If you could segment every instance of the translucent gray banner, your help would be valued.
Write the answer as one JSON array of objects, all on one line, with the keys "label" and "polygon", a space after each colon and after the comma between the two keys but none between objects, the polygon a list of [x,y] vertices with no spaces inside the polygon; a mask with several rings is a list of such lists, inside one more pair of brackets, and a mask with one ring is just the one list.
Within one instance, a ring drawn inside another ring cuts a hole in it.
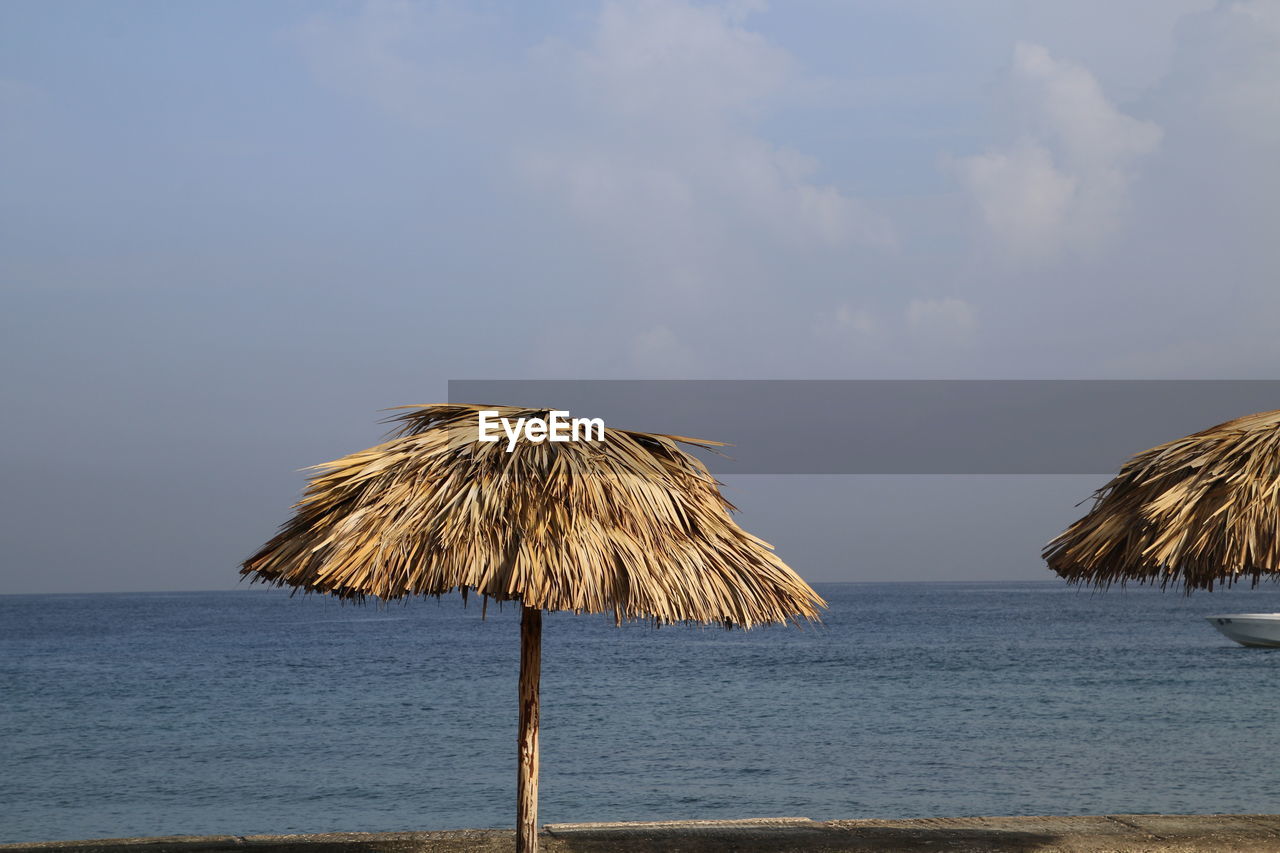
[{"label": "translucent gray banner", "polygon": [[552,408],[570,411],[574,417],[601,417],[608,427],[676,434],[729,442],[728,458],[699,453],[716,474],[1109,474],[1141,450],[1245,414],[1280,408],[1280,380],[451,380],[448,389],[450,402]]}]

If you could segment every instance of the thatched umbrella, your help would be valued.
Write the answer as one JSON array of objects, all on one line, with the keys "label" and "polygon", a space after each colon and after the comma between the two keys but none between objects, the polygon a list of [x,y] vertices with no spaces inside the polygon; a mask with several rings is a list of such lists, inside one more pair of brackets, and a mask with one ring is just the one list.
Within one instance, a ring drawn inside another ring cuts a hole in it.
[{"label": "thatched umbrella", "polygon": [[1255,586],[1263,575],[1280,574],[1280,410],[1241,417],[1140,453],[1124,465],[1117,476],[1095,493],[1093,509],[1047,545],[1043,555],[1052,570],[1072,581],[1103,587],[1128,581],[1213,590],[1214,584],[1230,586],[1248,577]]},{"label": "thatched umbrella", "polygon": [[677,445],[716,446],[717,442],[605,428],[602,441],[520,441],[508,452],[507,441],[478,442],[479,410],[491,408],[510,421],[548,417],[550,411],[463,405],[416,406],[392,419],[401,425],[385,443],[319,466],[293,516],[270,542],[243,564],[241,574],[276,585],[333,594],[342,598],[438,596],[458,590],[521,603],[520,713],[517,788],[517,850],[537,850],[538,696],[542,610],[613,614],[617,622],[642,618],[658,624],[682,622],[742,627],[816,619],[823,600],[761,541],[738,527],[706,466]]}]

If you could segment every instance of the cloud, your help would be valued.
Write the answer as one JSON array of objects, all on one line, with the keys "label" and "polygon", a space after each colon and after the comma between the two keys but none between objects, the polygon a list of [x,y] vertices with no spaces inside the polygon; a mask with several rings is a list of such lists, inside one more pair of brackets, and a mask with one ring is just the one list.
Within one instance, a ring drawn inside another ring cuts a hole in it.
[{"label": "cloud", "polygon": [[752,267],[751,257],[763,249],[778,252],[835,251],[860,246],[890,247],[895,239],[889,223],[856,199],[820,179],[817,160],[768,141],[753,130],[753,123],[795,80],[792,57],[744,25],[750,8],[651,0],[635,4],[606,3],[586,45],[561,52],[559,60],[576,96],[571,132],[524,149],[524,175],[537,191],[564,204],[577,220],[613,247],[619,261],[639,268],[659,288],[666,279],[712,285],[737,280]]},{"label": "cloud", "polygon": [[887,318],[868,308],[841,304],[832,311],[818,316],[813,325],[814,336],[833,345],[835,351],[851,354],[867,354],[874,351],[882,357],[894,353],[912,358],[926,353],[969,348],[976,342],[979,325],[977,311],[972,304],[960,298],[912,298],[898,315]]},{"label": "cloud", "polygon": [[[820,180],[818,160],[764,138],[752,129],[798,82],[794,58],[746,25],[759,3],[699,4],[675,0],[602,3],[584,39],[550,36],[522,44],[508,16],[486,15],[465,4],[371,0],[350,17],[315,16],[301,31],[301,42],[317,73],[336,88],[367,97],[389,112],[424,126],[486,128],[509,163],[536,193],[565,208],[615,248],[661,245],[672,255],[692,241],[753,246],[762,241],[790,251],[895,243],[890,224],[840,188]],[[705,267],[711,251],[685,253],[686,266]]]},{"label": "cloud", "polygon": [[999,250],[1015,259],[1043,259],[1068,249],[1089,249],[1104,243],[1122,224],[1137,161],[1157,148],[1163,132],[1157,125],[1122,114],[1104,95],[1096,79],[1084,68],[1054,59],[1044,47],[1021,42],[1015,47],[1009,89],[1019,135],[1012,142],[955,162],[956,174],[976,205],[987,234]]},{"label": "cloud", "polygon": [[925,342],[947,346],[967,346],[975,342],[978,325],[977,315],[973,306],[964,300],[956,298],[912,299],[905,310],[907,328],[914,337]]},{"label": "cloud", "polygon": [[1025,138],[1010,149],[992,151],[962,160],[959,165],[959,173],[978,208],[987,231],[1012,253],[1022,256],[1043,256],[1051,254],[1059,248],[1075,202],[1080,179],[1062,172],[1055,166],[1051,152],[1044,146]]},{"label": "cloud", "polygon": [[835,328],[865,337],[877,334],[880,329],[880,323],[872,313],[864,309],[852,309],[846,305],[841,305],[835,313],[834,320]]},{"label": "cloud", "polygon": [[777,94],[793,71],[791,56],[744,26],[749,8],[738,6],[699,6],[675,0],[647,0],[637,3],[608,2],[602,7],[590,45],[577,56],[584,82],[608,111],[646,121],[679,119],[679,128],[686,132],[709,124],[720,124],[733,115],[758,111],[769,97]]},{"label": "cloud", "polygon": [[1161,131],[1156,125],[1121,114],[1103,94],[1096,79],[1086,69],[1053,59],[1044,47],[1020,42],[1014,52],[1013,76],[1033,133],[1043,138],[1055,140],[1065,164],[1072,169],[1082,171],[1102,170],[1125,164],[1134,158],[1152,151],[1160,141]]},{"label": "cloud", "polygon": [[508,24],[498,15],[483,15],[478,6],[440,0],[417,3],[406,0],[366,0],[349,16],[318,14],[308,19],[297,32],[299,46],[317,76],[339,91],[370,100],[389,113],[421,127],[449,127],[462,122],[493,121],[514,104],[518,85],[513,63],[524,59],[519,50],[501,51],[509,41]]},{"label": "cloud", "polygon": [[1250,0],[1223,4],[1206,13],[1190,17],[1180,31],[1179,47],[1173,70],[1152,99],[1152,108],[1160,111],[1185,134],[1200,139],[1208,132],[1214,136],[1204,142],[1225,142],[1255,148],[1273,148],[1280,143],[1280,4],[1270,0]]},{"label": "cloud", "polygon": [[[530,17],[461,3],[375,0],[350,12],[328,13],[307,29],[309,55],[321,79],[407,120],[391,132],[425,164],[450,163],[429,186],[440,210],[474,212],[466,227],[492,250],[479,265],[458,249],[459,274],[520,307],[514,333],[573,338],[604,354],[591,372],[616,374],[801,375],[808,373],[1111,375],[1189,323],[1203,323],[1265,359],[1266,318],[1274,315],[1276,179],[1273,151],[1280,142],[1280,49],[1275,2],[1221,2],[1202,12],[1202,0],[1137,0],[1141,10],[1118,15],[1105,41],[1068,9],[1036,5],[1010,17],[995,2],[946,20],[970,36],[891,62],[845,58],[804,29],[784,6],[760,16],[757,5],[665,0],[607,2]],[[980,114],[992,64],[1008,63],[993,100],[1000,123]],[[920,179],[942,148],[957,152],[946,170],[953,187]],[[911,33],[937,24],[937,4],[908,3]],[[552,373],[572,373],[581,362],[550,345],[542,356]],[[773,353],[747,332],[763,319],[786,353]],[[443,232],[423,205],[423,245]],[[834,31],[857,16],[828,15],[811,23]],[[1185,370],[1194,360],[1166,355],[1167,371]]]},{"label": "cloud", "polygon": [[[523,254],[521,288],[552,293],[565,305],[596,306],[592,325],[623,362],[659,364],[652,329],[664,329],[693,348],[704,366],[718,358],[745,371],[744,359],[725,353],[737,333],[725,317],[748,306],[770,313],[841,285],[867,256],[893,257],[898,239],[891,221],[826,173],[826,165],[774,119],[792,109],[814,111],[800,60],[755,28],[762,3],[643,0],[601,3],[570,15],[491,15],[466,4],[372,0],[351,12],[318,16],[302,33],[302,44],[317,76],[337,91],[358,95],[404,121],[428,159],[438,150],[453,160],[449,180],[466,185],[468,209],[494,208],[491,240],[512,256]],[[799,292],[783,298],[780,280]]]},{"label": "cloud", "polygon": [[881,318],[867,308],[856,308],[846,304],[841,304],[832,311],[823,313],[817,317],[813,325],[813,332],[820,339],[866,347],[878,346],[884,339],[887,331]]}]

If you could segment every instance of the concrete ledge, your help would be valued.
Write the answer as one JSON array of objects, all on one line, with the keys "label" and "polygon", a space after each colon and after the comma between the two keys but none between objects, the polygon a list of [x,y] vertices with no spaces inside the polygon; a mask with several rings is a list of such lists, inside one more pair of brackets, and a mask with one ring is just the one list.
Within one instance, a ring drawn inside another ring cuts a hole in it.
[{"label": "concrete ledge", "polygon": [[[895,821],[865,820],[814,821],[797,817],[715,821],[551,824],[544,828],[542,846],[549,853],[639,853],[643,851],[683,851],[687,853],[761,853],[777,851],[816,853],[907,853],[911,851],[1009,851],[1051,853],[1202,853],[1280,853],[1280,815],[1120,815],[1098,816],[940,818]],[[515,849],[511,830],[463,830],[438,832],[338,833],[313,835],[179,836],[0,845],[0,853],[465,853],[506,853]]]},{"label": "concrete ledge", "polygon": [[757,829],[779,827],[811,827],[819,825],[807,817],[779,817],[775,818],[755,818],[724,820],[700,820],[641,822],[609,822],[546,824],[543,828],[545,832],[556,836],[607,831],[633,832],[638,830],[651,831],[675,830],[682,832],[696,832],[702,830],[737,829]]}]

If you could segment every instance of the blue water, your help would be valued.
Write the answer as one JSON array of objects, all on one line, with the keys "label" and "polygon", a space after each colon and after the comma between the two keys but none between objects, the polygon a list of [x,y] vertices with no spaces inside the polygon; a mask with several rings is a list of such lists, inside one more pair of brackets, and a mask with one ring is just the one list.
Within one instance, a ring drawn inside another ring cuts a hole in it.
[{"label": "blue water", "polygon": [[[719,629],[614,627],[609,618],[551,614],[545,619],[541,816],[544,822],[798,815],[825,818],[1146,812],[1280,812],[1280,771],[1274,757],[1280,713],[1280,651],[1239,648],[1198,617],[1222,611],[1280,611],[1276,586],[1184,596],[1143,589],[1092,593],[1049,582],[1015,584],[880,584],[819,586],[831,606],[823,628],[727,632]],[[0,842],[141,835],[429,829],[513,825],[518,613],[429,600],[377,609],[259,589],[220,593],[0,597]]]}]

